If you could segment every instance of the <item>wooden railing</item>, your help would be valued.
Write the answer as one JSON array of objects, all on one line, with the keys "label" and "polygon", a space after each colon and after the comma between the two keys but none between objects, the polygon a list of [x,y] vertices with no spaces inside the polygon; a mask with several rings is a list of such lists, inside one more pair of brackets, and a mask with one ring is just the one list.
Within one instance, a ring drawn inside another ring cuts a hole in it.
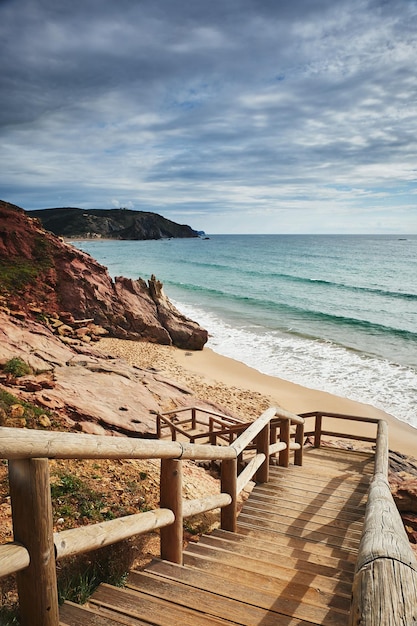
[{"label": "wooden railing", "polygon": [[[247,427],[249,423],[237,418],[196,406],[190,406],[159,413],[156,416],[156,430],[158,438],[162,438],[165,430],[169,430],[172,441],[176,441],[179,434],[186,438],[193,444],[199,439],[208,439],[211,444],[216,445],[219,440],[231,442]],[[178,418],[180,413],[183,419]]]},{"label": "wooden railing", "polygon": [[[373,443],[375,448],[375,461],[374,474],[370,484],[363,530],[356,563],[349,626],[417,626],[417,562],[407,537],[402,520],[392,496],[388,480],[389,456],[387,424],[384,420],[325,412],[302,413],[305,420],[314,418],[314,428],[310,432],[306,427],[305,436],[313,436],[314,447],[320,447],[323,436],[351,439]],[[377,427],[374,437],[350,434],[323,428],[324,418],[373,424]]]},{"label": "wooden railing", "polygon": [[[8,459],[14,542],[0,546],[0,577],[17,571],[21,626],[58,626],[59,620],[55,559],[92,550],[150,530],[160,529],[162,558],[182,564],[183,534],[183,518],[217,508],[221,508],[221,528],[232,531],[236,529],[238,495],[252,478],[259,482],[267,482],[269,477],[269,459],[279,453],[279,464],[288,463],[289,449],[295,450],[295,463],[302,464],[303,419],[280,409],[270,408],[244,430],[240,436],[228,446],[137,439],[7,428],[0,428],[0,458]],[[48,459],[161,459],[160,494],[160,509],[124,517],[84,527],[53,533],[52,512]],[[220,494],[192,500],[182,500],[182,460],[213,460],[221,462]],[[238,476],[238,460],[247,448],[255,446],[252,458]],[[296,425],[295,441],[290,441],[290,423]],[[285,441],[277,440],[277,431],[282,431]]]},{"label": "wooden railing", "polygon": [[363,531],[356,566],[349,626],[401,626],[417,626],[417,562],[409,542],[398,510],[392,497],[388,481],[388,469],[389,465],[387,424],[381,420],[378,425],[374,475],[370,485]]}]

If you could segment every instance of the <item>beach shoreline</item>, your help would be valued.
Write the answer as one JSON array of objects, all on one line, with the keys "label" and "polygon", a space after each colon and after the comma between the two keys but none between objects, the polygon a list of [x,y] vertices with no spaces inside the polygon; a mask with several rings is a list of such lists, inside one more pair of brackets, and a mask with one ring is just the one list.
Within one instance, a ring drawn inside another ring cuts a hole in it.
[{"label": "beach shoreline", "polygon": [[[317,411],[368,417],[387,420],[389,429],[389,445],[392,450],[411,456],[417,456],[417,429],[385,412],[369,404],[362,403],[321,391],[313,390],[280,378],[264,374],[259,371],[229,357],[223,356],[206,347],[200,351],[188,351],[173,347],[107,338],[99,342],[98,347],[104,352],[124,358],[133,364],[143,367],[153,368],[187,386],[199,397],[206,399],[226,408],[244,419],[253,419],[261,414],[267,406],[276,405],[296,414]],[[376,432],[376,426],[372,424],[345,421],[342,430],[352,434],[374,437]],[[340,422],[326,417],[324,427],[330,430],[340,430]],[[307,421],[307,430],[313,429],[313,418]]]}]

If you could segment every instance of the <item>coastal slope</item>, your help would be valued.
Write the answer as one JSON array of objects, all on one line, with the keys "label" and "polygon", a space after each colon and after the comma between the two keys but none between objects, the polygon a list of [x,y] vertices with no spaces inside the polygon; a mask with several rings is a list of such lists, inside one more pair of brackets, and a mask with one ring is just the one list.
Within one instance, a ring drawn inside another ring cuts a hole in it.
[{"label": "coastal slope", "polygon": [[164,294],[162,285],[153,275],[148,282],[140,278],[135,280],[123,277],[111,278],[107,269],[86,253],[78,250],[50,232],[45,231],[38,219],[29,216],[22,208],[0,200],[0,295],[8,306],[33,319],[55,316],[68,326],[79,320],[86,319],[104,328],[110,336],[134,340],[144,340],[194,350],[201,350],[208,338],[207,331],[180,313]]}]

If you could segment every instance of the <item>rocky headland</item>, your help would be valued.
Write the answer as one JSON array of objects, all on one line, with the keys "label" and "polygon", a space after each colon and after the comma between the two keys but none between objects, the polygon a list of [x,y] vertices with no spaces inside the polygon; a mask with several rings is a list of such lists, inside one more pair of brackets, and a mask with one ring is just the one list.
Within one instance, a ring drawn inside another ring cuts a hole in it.
[{"label": "rocky headland", "polygon": [[181,225],[155,213],[125,209],[97,209],[87,210],[69,207],[30,210],[27,215],[39,218],[44,228],[57,235],[69,238],[103,238],[125,240],[143,240],[173,238],[185,238],[198,237],[200,234],[187,225]]}]

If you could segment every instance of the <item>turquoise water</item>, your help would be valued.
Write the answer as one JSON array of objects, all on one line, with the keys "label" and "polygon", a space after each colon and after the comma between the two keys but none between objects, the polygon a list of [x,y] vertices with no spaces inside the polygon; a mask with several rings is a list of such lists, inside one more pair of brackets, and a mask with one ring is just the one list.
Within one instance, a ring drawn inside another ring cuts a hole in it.
[{"label": "turquoise water", "polygon": [[243,235],[214,235],[207,239],[178,239],[140,242],[132,241],[102,241],[74,242],[108,268],[111,275],[148,278],[153,273],[164,283],[164,290],[178,308],[207,328],[210,334],[209,346],[218,352],[241,361],[263,372],[307,386],[372,404],[417,427],[417,236]]}]

